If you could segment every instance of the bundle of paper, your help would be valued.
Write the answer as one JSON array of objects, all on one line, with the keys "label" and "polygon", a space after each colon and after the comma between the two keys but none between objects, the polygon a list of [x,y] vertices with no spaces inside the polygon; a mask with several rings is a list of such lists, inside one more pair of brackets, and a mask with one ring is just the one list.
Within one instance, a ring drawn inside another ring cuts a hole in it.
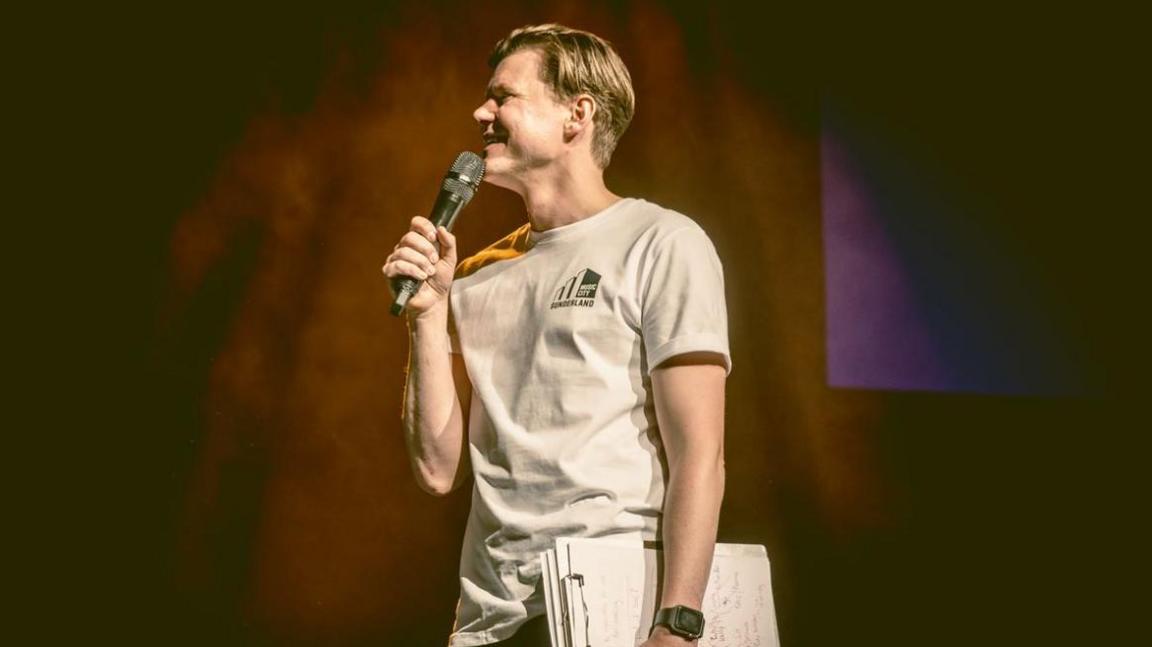
[{"label": "bundle of paper", "polygon": [[[558,538],[554,549],[540,554],[548,619],[553,647],[635,647],[647,638],[658,603],[662,555],[658,548],[637,539],[601,538]],[[702,609],[705,617],[704,633],[699,642],[699,647],[778,647],[779,643],[771,584],[770,568],[765,547],[759,545],[717,544]]]}]

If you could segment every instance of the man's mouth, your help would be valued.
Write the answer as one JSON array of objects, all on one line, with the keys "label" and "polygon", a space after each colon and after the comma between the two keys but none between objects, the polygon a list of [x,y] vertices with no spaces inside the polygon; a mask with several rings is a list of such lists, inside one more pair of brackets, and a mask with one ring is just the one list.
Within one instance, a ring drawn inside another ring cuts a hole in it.
[{"label": "man's mouth", "polygon": [[482,139],[485,147],[494,144],[501,144],[506,143],[507,138],[504,136],[492,133],[490,134],[484,134]]}]

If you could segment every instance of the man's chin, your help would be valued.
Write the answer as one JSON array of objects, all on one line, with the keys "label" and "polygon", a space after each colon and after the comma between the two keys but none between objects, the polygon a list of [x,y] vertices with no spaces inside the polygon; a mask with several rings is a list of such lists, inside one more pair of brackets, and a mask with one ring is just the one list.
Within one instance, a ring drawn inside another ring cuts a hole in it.
[{"label": "man's chin", "polygon": [[486,154],[484,156],[486,165],[485,170],[484,181],[497,185],[502,186],[509,178],[511,167],[509,160],[503,158],[498,154],[490,156]]}]

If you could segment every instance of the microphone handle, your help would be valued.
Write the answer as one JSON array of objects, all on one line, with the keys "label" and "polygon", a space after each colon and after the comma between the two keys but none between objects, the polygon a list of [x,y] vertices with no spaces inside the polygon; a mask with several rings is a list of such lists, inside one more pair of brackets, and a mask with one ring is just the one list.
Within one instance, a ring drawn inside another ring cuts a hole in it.
[{"label": "microphone handle", "polygon": [[[435,228],[442,226],[451,231],[457,216],[468,200],[458,192],[442,189],[438,195],[429,219]],[[396,294],[395,300],[390,309],[392,316],[399,316],[404,310],[408,301],[419,289],[423,282],[411,277],[402,276],[396,278],[393,283],[393,288]]]}]

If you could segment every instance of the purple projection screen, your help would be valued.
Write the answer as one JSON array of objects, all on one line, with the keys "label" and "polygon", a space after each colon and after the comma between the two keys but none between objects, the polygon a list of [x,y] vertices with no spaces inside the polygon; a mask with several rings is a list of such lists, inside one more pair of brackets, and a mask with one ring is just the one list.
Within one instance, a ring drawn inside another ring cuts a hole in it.
[{"label": "purple projection screen", "polygon": [[843,144],[825,129],[821,140],[822,197],[824,249],[825,256],[828,380],[832,386],[890,389],[948,390],[951,383],[932,333],[909,286],[909,279],[877,215],[881,207]]},{"label": "purple projection screen", "polygon": [[826,302],[827,382],[834,387],[869,389],[1037,395],[1075,394],[1082,390],[1082,376],[1075,368],[1076,343],[1061,325],[1061,312],[1047,300],[1043,269],[1048,258],[1028,229],[1040,229],[1023,214],[997,202],[996,192],[982,191],[977,178],[964,185],[966,167],[948,168],[932,155],[932,149],[906,137],[901,140],[898,129],[855,118],[840,106],[824,105],[821,140],[822,207]]}]

